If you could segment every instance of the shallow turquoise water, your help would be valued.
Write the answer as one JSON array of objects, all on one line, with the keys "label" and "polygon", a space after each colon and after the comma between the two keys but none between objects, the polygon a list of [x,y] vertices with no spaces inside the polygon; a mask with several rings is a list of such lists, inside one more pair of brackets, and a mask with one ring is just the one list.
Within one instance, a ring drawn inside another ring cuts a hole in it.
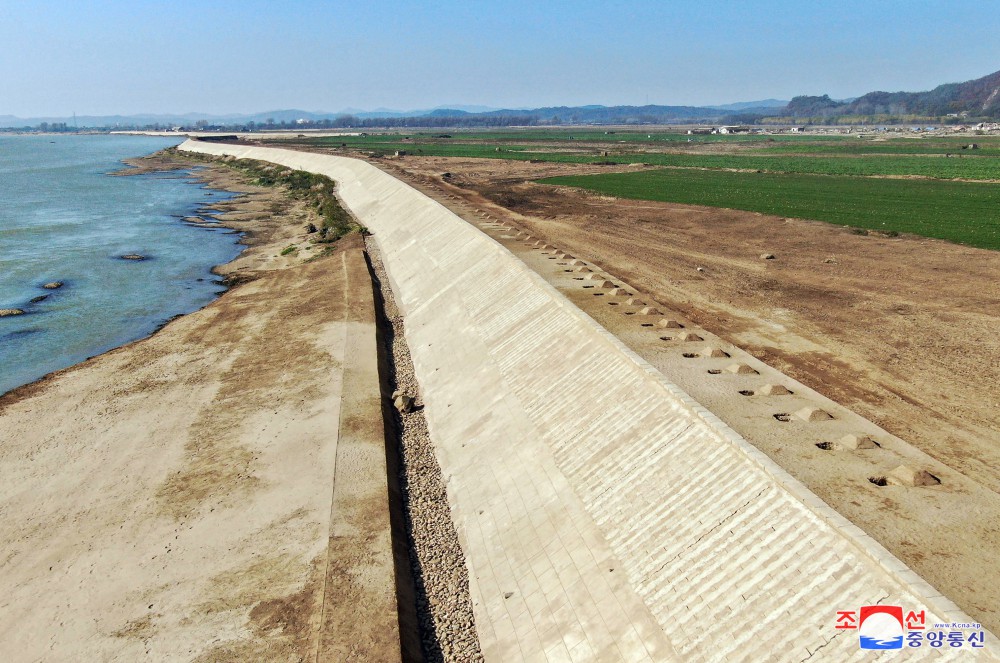
[{"label": "shallow turquoise water", "polygon": [[[0,318],[0,394],[132,340],[149,335],[171,317],[201,309],[224,289],[209,269],[232,260],[241,251],[240,236],[226,229],[197,227],[181,222],[182,217],[195,215],[204,204],[231,197],[229,193],[210,190],[176,172],[116,178],[106,174],[122,167],[121,159],[147,154],[179,142],[170,138],[131,136],[0,136],[0,308],[22,308],[26,315]],[[49,281],[64,281],[65,287],[51,292],[40,287]],[[149,256],[143,261],[120,260],[128,252]],[[31,304],[31,299],[47,295],[46,300]]]}]

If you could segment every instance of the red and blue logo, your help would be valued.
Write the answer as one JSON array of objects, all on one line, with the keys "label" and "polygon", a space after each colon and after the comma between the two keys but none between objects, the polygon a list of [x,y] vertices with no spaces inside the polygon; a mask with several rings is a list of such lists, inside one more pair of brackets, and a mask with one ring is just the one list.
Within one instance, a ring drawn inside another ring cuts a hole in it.
[{"label": "red and blue logo", "polygon": [[884,650],[927,647],[936,649],[969,647],[976,650],[985,647],[985,633],[980,623],[968,622],[927,623],[927,614],[924,609],[905,612],[901,606],[862,606],[859,610],[837,610],[835,629],[840,630],[858,630],[860,649],[865,650]]},{"label": "red and blue logo", "polygon": [[861,606],[859,613],[859,629],[860,648],[867,650],[879,650],[902,649],[904,640],[903,609],[899,606]]}]

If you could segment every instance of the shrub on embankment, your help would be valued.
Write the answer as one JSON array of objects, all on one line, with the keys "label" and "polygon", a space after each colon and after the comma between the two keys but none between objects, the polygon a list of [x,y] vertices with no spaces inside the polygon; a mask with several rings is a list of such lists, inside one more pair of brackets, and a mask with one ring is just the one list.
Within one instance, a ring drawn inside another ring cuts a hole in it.
[{"label": "shrub on embankment", "polygon": [[200,158],[232,168],[242,173],[256,185],[272,187],[284,187],[293,197],[301,199],[314,208],[322,221],[317,242],[329,243],[353,232],[364,232],[365,228],[354,219],[342,206],[336,195],[336,183],[326,176],[299,170],[294,170],[265,162],[249,159],[216,158],[200,154]]},{"label": "shrub on embankment", "polygon": [[224,161],[224,164],[241,172],[253,179],[256,184],[263,186],[283,186],[295,197],[305,200],[316,209],[322,221],[319,242],[332,242],[352,232],[360,232],[364,230],[342,206],[335,193],[336,183],[328,177],[299,170],[293,170],[250,159]]}]

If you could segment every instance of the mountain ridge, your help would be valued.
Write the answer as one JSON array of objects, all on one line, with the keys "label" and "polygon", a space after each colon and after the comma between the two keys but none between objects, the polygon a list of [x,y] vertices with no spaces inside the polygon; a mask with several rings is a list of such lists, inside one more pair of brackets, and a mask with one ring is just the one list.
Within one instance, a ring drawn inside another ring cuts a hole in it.
[{"label": "mountain ridge", "polygon": [[903,119],[907,117],[1000,118],[1000,70],[982,77],[964,82],[943,84],[925,92],[871,92],[855,98],[836,100],[827,95],[815,96],[799,95],[786,102],[774,98],[715,106],[665,105],[593,105],[506,109],[460,104],[408,111],[379,108],[369,111],[348,108],[338,112],[308,111],[293,108],[254,113],[209,114],[203,113],[162,114],[20,118],[10,115],[0,115],[0,128],[38,127],[44,123],[83,127],[122,128],[221,126],[231,128],[315,126],[429,126],[444,125],[467,126],[507,126],[515,124],[666,124],[692,122],[756,123],[768,117],[823,119],[857,116]]},{"label": "mountain ridge", "polygon": [[870,115],[939,117],[956,116],[986,117],[995,118],[1000,117],[1000,70],[982,77],[958,83],[946,83],[924,92],[895,92],[873,91],[849,101],[836,101],[827,96],[795,96],[786,107],[787,114],[798,117],[839,117],[847,115]]}]

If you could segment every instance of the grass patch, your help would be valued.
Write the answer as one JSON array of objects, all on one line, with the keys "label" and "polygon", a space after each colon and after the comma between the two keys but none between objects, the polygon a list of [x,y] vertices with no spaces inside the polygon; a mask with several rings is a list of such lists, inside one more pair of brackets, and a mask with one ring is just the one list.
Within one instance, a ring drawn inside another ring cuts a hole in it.
[{"label": "grass patch", "polygon": [[305,260],[306,264],[312,262],[324,257],[330,255],[335,251],[334,247],[327,245],[322,248],[318,253],[316,253]]},{"label": "grass patch", "polygon": [[[960,144],[974,142],[968,139],[923,144],[924,153],[913,153],[915,140],[908,139],[880,142],[852,140],[808,139],[786,140],[792,136],[735,136],[726,141],[705,140],[716,136],[698,136],[690,143],[685,141],[672,145],[649,146],[650,151],[636,151],[637,145],[624,145],[610,150],[588,145],[586,140],[568,141],[565,146],[528,142],[510,143],[488,138],[491,134],[470,134],[464,140],[411,136],[412,142],[401,142],[401,135],[319,138],[286,142],[293,144],[361,149],[383,156],[402,150],[414,156],[478,158],[597,164],[621,164],[638,163],[686,168],[731,169],[786,173],[865,176],[912,176],[942,179],[1000,180],[1000,159],[990,156],[1000,150],[984,143],[982,149],[961,151]],[[701,143],[722,143],[754,145],[756,154],[695,154],[651,150],[658,149],[695,149]],[[943,158],[948,151],[963,158]],[[664,134],[673,140],[681,137],[676,134]],[[807,154],[785,154],[786,150]]]},{"label": "grass patch", "polygon": [[298,249],[297,245],[290,245],[280,252],[280,256],[286,256],[290,254],[297,253]]},{"label": "grass patch", "polygon": [[667,169],[641,172],[546,178],[541,183],[578,187],[610,196],[692,204],[752,211],[781,216],[818,220],[886,234],[909,233],[995,250],[1000,249],[1000,187],[994,184],[927,180],[903,180],[805,175]]},{"label": "grass patch", "polygon": [[[336,183],[328,177],[299,170],[294,170],[265,162],[248,159],[236,159],[198,154],[198,159],[229,167],[242,173],[253,183],[261,186],[284,187],[292,197],[306,201],[308,205],[314,208],[321,220],[317,242],[333,242],[347,234],[366,231],[341,205],[336,195]],[[274,202],[271,207],[272,214],[283,213],[285,206]],[[293,245],[283,250],[281,255],[286,255],[297,248]]]},{"label": "grass patch", "polygon": [[306,200],[316,210],[322,221],[317,242],[332,242],[350,233],[364,230],[342,206],[335,193],[337,183],[325,176],[299,170],[293,170],[264,162],[246,159],[223,161],[226,165],[242,172],[253,180],[257,184],[263,186],[284,186],[293,197]]}]

